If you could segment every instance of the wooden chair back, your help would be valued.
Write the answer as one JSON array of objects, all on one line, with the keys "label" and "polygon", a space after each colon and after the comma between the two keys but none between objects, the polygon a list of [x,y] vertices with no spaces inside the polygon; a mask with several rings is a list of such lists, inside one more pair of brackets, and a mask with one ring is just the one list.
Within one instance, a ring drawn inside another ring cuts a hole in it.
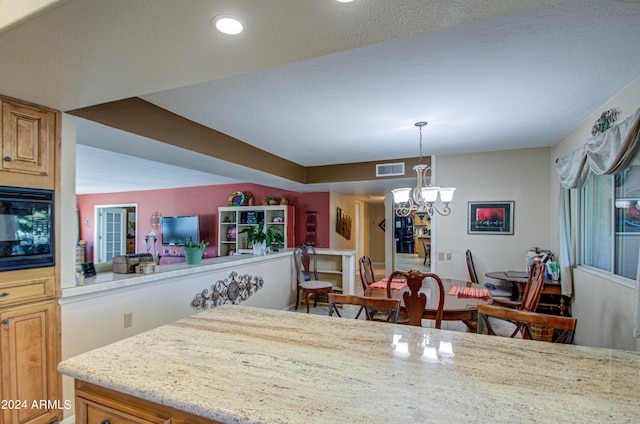
[{"label": "wooden chair back", "polygon": [[[334,311],[338,317],[342,316],[337,306],[339,304],[360,306],[360,310],[354,318],[357,319],[363,309],[367,320],[380,321],[385,321],[397,323],[400,309],[400,301],[396,299],[368,297],[351,295],[347,295],[335,293],[328,293],[329,305],[329,315],[332,316]],[[387,318],[383,320],[375,318],[375,313],[382,310],[389,311]]]},{"label": "wooden chair back", "polygon": [[543,261],[538,261],[533,264],[530,272],[527,283],[524,290],[519,308],[520,310],[524,311],[535,312],[537,308],[544,285],[544,278],[546,265]]},{"label": "wooden chair back", "polygon": [[466,250],[466,262],[468,270],[470,281],[475,284],[479,284],[478,279],[473,260],[472,254],[470,250]]},{"label": "wooden chair back", "polygon": [[[478,334],[496,335],[489,318],[493,318],[511,322],[515,324],[516,328],[510,337],[514,337],[520,332],[523,338],[560,343],[572,344],[577,323],[577,319],[512,309],[499,306],[478,304]],[[541,331],[537,328],[548,329],[552,330],[549,334],[548,338],[544,335],[547,331]]]},{"label": "wooden chair back", "polygon": [[359,269],[360,277],[363,288],[363,291],[367,289],[369,284],[373,284],[376,281],[373,269],[371,258],[368,256],[362,256],[359,260]]},{"label": "wooden chair back", "polygon": [[423,238],[422,241],[423,245],[424,255],[423,265],[427,266],[427,261],[431,261],[431,244],[430,239]]},{"label": "wooden chair back", "polygon": [[295,249],[294,254],[294,260],[296,268],[296,276],[298,285],[303,281],[310,281],[312,278],[311,276],[313,272],[313,280],[318,280],[317,263],[317,259],[315,250],[313,246],[302,245],[301,247]]},{"label": "wooden chair back", "polygon": [[439,288],[439,296],[435,322],[435,328],[441,328],[443,313],[445,294],[443,284],[439,276],[433,273],[422,273],[416,270],[410,270],[409,272],[401,271],[394,271],[389,277],[387,283],[387,298],[391,298],[391,289],[392,281],[397,278],[406,278],[409,290],[403,293],[403,299],[410,325],[421,326],[421,321],[425,310],[426,302],[426,294],[419,292],[424,279],[430,277],[435,281]]}]

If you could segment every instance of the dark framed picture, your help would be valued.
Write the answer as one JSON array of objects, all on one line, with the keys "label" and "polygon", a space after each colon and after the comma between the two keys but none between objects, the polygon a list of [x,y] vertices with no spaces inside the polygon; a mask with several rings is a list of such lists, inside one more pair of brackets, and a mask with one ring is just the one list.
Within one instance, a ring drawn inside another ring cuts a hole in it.
[{"label": "dark framed picture", "polygon": [[474,202],[470,201],[468,204],[468,223],[467,234],[489,234],[512,235],[514,232],[513,223],[514,201],[488,202]]}]

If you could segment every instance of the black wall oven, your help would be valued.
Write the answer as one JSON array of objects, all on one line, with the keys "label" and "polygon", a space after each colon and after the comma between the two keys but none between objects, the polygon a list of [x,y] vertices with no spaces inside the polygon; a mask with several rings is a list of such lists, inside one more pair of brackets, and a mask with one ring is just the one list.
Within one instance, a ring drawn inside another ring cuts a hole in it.
[{"label": "black wall oven", "polygon": [[54,218],[54,192],[50,190],[35,189],[0,186],[0,271],[51,266],[55,265]]}]

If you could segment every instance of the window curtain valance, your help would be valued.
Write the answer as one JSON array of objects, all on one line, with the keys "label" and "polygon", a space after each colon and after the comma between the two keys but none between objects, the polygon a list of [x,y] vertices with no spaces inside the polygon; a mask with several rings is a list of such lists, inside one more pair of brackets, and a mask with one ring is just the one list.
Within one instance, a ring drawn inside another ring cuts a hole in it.
[{"label": "window curtain valance", "polygon": [[[561,186],[561,198],[559,204],[560,249],[559,258],[561,273],[562,294],[571,296],[572,292],[572,285],[571,270],[576,264],[572,254],[570,228],[571,230],[570,195],[569,190],[582,188],[590,175],[616,174],[628,168],[640,151],[640,107],[634,114],[610,129],[591,138],[582,146],[566,156],[559,158],[556,162],[556,167],[559,177]],[[634,337],[640,338],[640,265],[636,277],[634,317]]]},{"label": "window curtain valance", "polygon": [[640,107],[634,114],[610,129],[591,138],[582,146],[573,152],[557,160],[556,167],[562,187],[569,189],[582,188],[591,174],[601,175],[606,174],[615,174],[629,167],[640,150],[640,140],[639,136],[640,126]]}]

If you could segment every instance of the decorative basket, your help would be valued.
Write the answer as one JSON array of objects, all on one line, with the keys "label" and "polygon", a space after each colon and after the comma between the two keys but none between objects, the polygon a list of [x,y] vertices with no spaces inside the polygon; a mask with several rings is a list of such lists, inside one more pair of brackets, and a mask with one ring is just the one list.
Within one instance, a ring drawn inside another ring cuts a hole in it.
[{"label": "decorative basket", "polygon": [[530,324],[529,327],[532,339],[534,340],[551,342],[553,338],[554,328],[537,324]]},{"label": "decorative basket", "polygon": [[[317,302],[320,303],[329,303],[328,298],[328,292],[320,292],[315,294]],[[342,293],[342,289],[334,289],[330,292],[337,293]]]}]

